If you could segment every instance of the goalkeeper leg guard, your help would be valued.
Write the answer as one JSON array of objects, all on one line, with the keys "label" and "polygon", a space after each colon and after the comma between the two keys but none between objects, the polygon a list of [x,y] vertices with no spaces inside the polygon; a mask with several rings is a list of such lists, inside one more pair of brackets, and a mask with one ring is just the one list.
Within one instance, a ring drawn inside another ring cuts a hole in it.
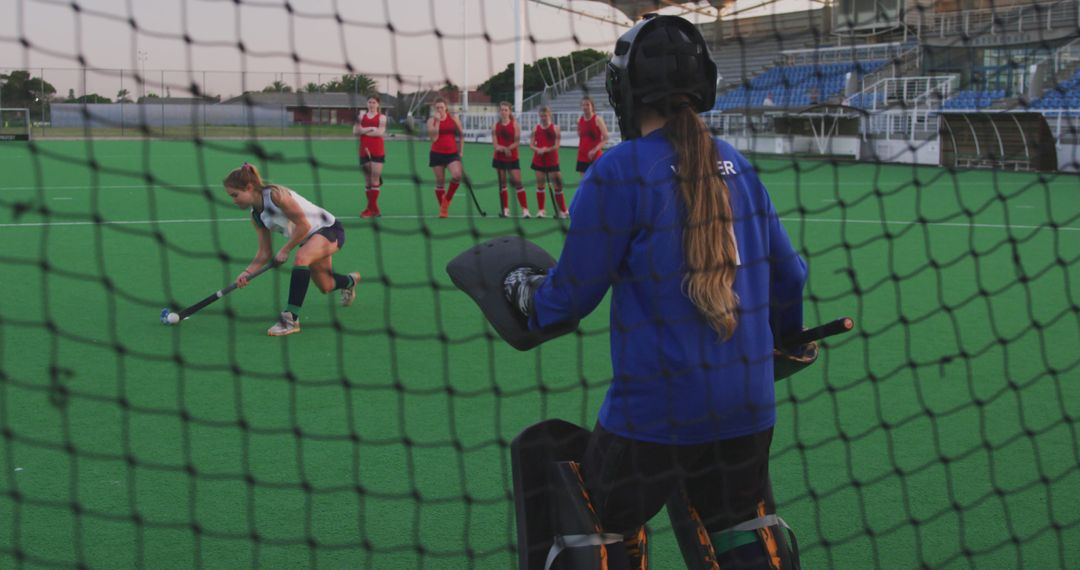
[{"label": "goalkeeper leg guard", "polygon": [[768,515],[763,514],[756,518],[723,531],[709,535],[712,545],[721,568],[739,568],[767,570],[801,570],[797,543],[794,533],[783,519],[774,514]]},{"label": "goalkeeper leg guard", "polygon": [[798,546],[794,533],[782,519],[774,514],[766,515],[763,502],[758,508],[758,517],[719,532],[708,533],[695,507],[689,505],[684,491],[680,490],[673,494],[666,505],[674,532],[688,570],[738,569],[743,570],[800,570]]},{"label": "goalkeeper leg guard", "polygon": [[582,570],[619,569],[646,570],[646,534],[643,526],[624,538],[621,534],[603,533],[583,483],[578,462],[584,456],[591,432],[562,420],[548,420],[526,428],[510,443],[518,537],[518,567],[522,570]]},{"label": "goalkeeper leg guard", "polygon": [[620,568],[630,569],[630,565],[622,534],[604,533],[581,476],[580,465],[576,462],[557,462],[550,466],[549,479],[551,486],[551,505],[555,534],[552,545],[546,558],[544,569],[558,568],[568,570],[604,570]]}]

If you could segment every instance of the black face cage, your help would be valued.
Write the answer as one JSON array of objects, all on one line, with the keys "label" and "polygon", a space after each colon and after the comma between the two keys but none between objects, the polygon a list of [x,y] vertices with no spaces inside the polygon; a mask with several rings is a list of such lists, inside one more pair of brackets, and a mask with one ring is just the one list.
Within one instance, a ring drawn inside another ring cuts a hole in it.
[{"label": "black face cage", "polygon": [[[641,103],[639,91],[648,91],[651,100],[657,100],[674,93],[686,93],[696,98],[695,107],[698,112],[707,111],[715,100],[716,81],[717,73],[715,64],[711,59],[704,39],[695,27],[684,19],[673,16],[647,16],[645,20],[623,35],[616,44],[614,55],[607,65],[606,86],[609,102],[616,112],[623,140],[628,140],[640,136],[637,120],[638,108]],[[680,31],[687,42],[699,48],[699,52],[695,57],[705,59],[693,73],[702,73],[701,81],[689,81],[685,83],[694,86],[692,94],[684,88],[676,88],[656,90],[656,85],[647,85],[637,89],[631,84],[630,75],[633,71],[639,42],[644,32],[656,33],[647,27],[655,27],[658,31],[666,26],[664,22],[669,22]]]}]

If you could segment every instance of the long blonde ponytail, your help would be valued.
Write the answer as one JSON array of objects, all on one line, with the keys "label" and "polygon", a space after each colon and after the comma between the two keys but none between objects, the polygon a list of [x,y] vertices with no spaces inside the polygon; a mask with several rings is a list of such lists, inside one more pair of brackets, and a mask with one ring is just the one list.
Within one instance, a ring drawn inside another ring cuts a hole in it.
[{"label": "long blonde ponytail", "polygon": [[683,234],[683,244],[687,271],[683,281],[688,297],[723,340],[730,339],[737,326],[737,308],[739,300],[733,288],[737,267],[737,252],[733,231],[733,221],[729,189],[718,173],[717,162],[718,158],[714,140],[707,126],[687,102],[675,101],[666,123],[666,135],[678,154],[678,185],[686,216]]}]

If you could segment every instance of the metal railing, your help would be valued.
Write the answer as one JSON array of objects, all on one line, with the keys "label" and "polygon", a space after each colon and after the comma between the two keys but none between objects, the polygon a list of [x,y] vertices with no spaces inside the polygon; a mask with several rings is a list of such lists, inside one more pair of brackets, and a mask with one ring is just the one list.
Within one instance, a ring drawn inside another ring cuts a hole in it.
[{"label": "metal railing", "polygon": [[722,138],[751,136],[757,134],[768,134],[774,132],[774,117],[780,113],[753,114],[733,113],[711,111],[700,115],[713,134]]},{"label": "metal railing", "polygon": [[1035,3],[1022,6],[948,12],[936,12],[926,9],[908,10],[904,17],[905,23],[916,30],[917,35],[924,37],[936,35],[940,37],[963,34],[968,35],[983,33],[1016,33],[1040,30],[1049,30],[1056,27],[1076,27],[1078,0],[1061,0],[1057,2],[1043,3]]},{"label": "metal railing", "polygon": [[891,59],[900,55],[910,48],[910,45],[896,42],[887,44],[807,48],[781,51],[781,55],[785,65],[796,65],[820,63],[848,63],[854,61],[881,60]]},{"label": "metal railing", "polygon": [[[477,114],[460,114],[466,139],[471,141],[482,140],[489,140],[494,124],[499,119],[498,115],[493,113]],[[581,114],[576,112],[552,112],[552,122],[559,126],[563,138],[578,138],[577,132],[578,120]],[[515,115],[521,130],[522,143],[529,141],[532,132],[539,123],[539,115],[535,112],[526,112]],[[609,130],[609,139],[613,144],[621,140],[619,132],[617,119],[613,111],[600,111],[596,114],[603,119]]]},{"label": "metal railing", "polygon": [[870,115],[863,123],[863,138],[871,137],[888,140],[899,139],[913,140],[931,138],[938,135],[940,116],[937,110],[924,108],[907,110],[900,109],[883,111]]},{"label": "metal railing", "polygon": [[872,112],[886,109],[894,105],[903,105],[905,109],[921,106],[931,109],[940,108],[943,101],[949,97],[959,84],[959,77],[955,75],[946,76],[926,76],[887,78],[880,80],[850,97],[849,101],[857,102],[862,107]]},{"label": "metal railing", "polygon": [[1049,53],[1023,61],[1014,71],[1016,75],[1015,84],[1015,93],[1025,95],[1033,100],[1044,95],[1047,90],[1058,83],[1069,79],[1080,65],[1080,38],[1076,38],[1068,43],[1055,49]]},{"label": "metal railing", "polygon": [[912,71],[921,69],[922,63],[922,49],[918,42],[905,43],[906,48],[902,49],[888,64],[875,71],[863,76],[861,88],[886,78],[903,76]]},{"label": "metal railing", "polygon": [[1058,144],[1080,144],[1080,110],[1046,110],[1042,111],[1047,120],[1049,126],[1054,134],[1054,137]]},{"label": "metal railing", "polygon": [[572,90],[606,69],[607,59],[601,59],[591,64],[571,75],[563,78],[550,85],[546,85],[544,89],[524,99],[522,103],[523,112],[533,110],[543,104],[551,101],[556,97]]}]

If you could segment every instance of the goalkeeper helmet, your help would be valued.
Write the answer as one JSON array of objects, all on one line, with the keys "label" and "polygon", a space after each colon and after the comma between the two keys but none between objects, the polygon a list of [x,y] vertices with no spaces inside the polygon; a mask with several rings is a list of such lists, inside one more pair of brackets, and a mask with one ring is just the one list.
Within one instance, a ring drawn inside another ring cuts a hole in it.
[{"label": "goalkeeper helmet", "polygon": [[699,30],[687,20],[676,16],[659,16],[651,13],[618,39],[613,55],[608,64],[606,86],[610,102],[616,112],[623,140],[640,137],[638,118],[642,106],[659,105],[670,95],[687,95],[695,112],[706,112],[714,106],[716,96],[717,66],[710,57],[707,45]]}]

